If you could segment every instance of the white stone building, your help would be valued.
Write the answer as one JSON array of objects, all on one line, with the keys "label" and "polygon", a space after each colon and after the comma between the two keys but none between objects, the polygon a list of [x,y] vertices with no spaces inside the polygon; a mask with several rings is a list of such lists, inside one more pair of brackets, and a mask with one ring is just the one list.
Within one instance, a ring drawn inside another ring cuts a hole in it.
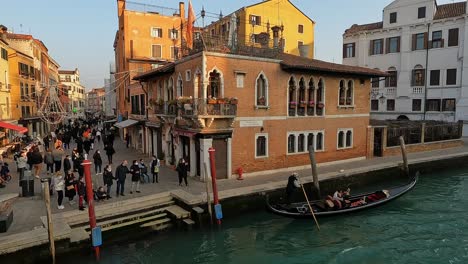
[{"label": "white stone building", "polygon": [[[455,121],[462,120],[468,120],[468,63],[464,63],[464,58],[468,56],[468,44],[463,37],[468,34],[468,19],[466,5],[467,1],[440,5],[434,0],[395,0],[383,9],[383,21],[361,25],[353,24],[343,35],[343,64],[368,67],[388,72],[393,75],[385,80],[374,79],[371,100],[371,115],[373,119],[395,119]],[[464,126],[465,136],[468,131],[468,122]]]},{"label": "white stone building", "polygon": [[73,70],[59,70],[60,82],[64,85],[70,87],[68,92],[69,102],[71,108],[75,114],[80,115],[84,115],[85,107],[85,89],[80,83],[80,74],[78,69]]}]

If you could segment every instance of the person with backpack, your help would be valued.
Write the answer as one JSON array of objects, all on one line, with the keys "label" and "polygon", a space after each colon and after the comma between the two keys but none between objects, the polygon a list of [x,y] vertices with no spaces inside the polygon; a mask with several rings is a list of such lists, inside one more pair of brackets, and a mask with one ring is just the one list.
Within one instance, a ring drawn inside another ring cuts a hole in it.
[{"label": "person with backpack", "polygon": [[153,154],[153,159],[150,166],[152,175],[153,177],[153,183],[158,183],[158,177],[160,166],[160,160],[154,155]]}]

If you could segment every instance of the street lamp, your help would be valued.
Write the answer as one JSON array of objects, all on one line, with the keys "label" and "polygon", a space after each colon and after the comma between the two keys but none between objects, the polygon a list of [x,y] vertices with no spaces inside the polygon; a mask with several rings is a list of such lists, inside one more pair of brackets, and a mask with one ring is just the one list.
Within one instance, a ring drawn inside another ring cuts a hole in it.
[{"label": "street lamp", "polygon": [[202,6],[201,14],[202,20],[202,25],[204,28],[204,20],[206,13],[205,9],[204,11],[204,6]]}]

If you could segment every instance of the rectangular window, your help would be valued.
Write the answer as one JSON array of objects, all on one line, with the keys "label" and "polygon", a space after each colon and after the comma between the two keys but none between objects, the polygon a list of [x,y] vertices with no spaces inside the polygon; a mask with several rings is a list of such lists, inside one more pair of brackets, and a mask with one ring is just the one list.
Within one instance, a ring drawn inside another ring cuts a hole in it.
[{"label": "rectangular window", "polygon": [[432,39],[431,48],[442,48],[443,46],[442,31],[435,31],[433,32],[432,33]]},{"label": "rectangular window", "polygon": [[446,85],[456,85],[457,73],[457,69],[447,69],[447,74]]},{"label": "rectangular window", "polygon": [[441,109],[441,100],[439,99],[428,99],[426,105],[427,112],[428,111],[435,111],[439,112]]},{"label": "rectangular window", "polygon": [[424,69],[415,69],[414,71],[413,69],[412,80],[412,86],[424,86],[425,76],[425,74]]},{"label": "rectangular window", "polygon": [[371,78],[372,88],[379,88],[380,81],[378,77],[374,77],[376,78]]},{"label": "rectangular window", "polygon": [[390,12],[390,24],[396,23],[397,21],[397,14],[396,12],[392,12],[391,14]]},{"label": "rectangular window", "polygon": [[253,25],[261,25],[261,17],[259,16],[254,15],[250,15],[249,18],[250,24]]},{"label": "rectangular window", "polygon": [[172,46],[170,48],[170,57],[171,59],[175,59],[175,51],[176,47]]},{"label": "rectangular window", "polygon": [[383,54],[383,39],[379,39],[375,40],[371,40],[371,55],[374,55]]},{"label": "rectangular window", "polygon": [[421,111],[422,101],[421,99],[413,99],[412,102],[412,111]]},{"label": "rectangular window", "polygon": [[348,43],[343,45],[343,58],[350,58],[355,57],[355,43]]},{"label": "rectangular window", "polygon": [[268,134],[256,134],[256,145],[255,154],[256,152],[255,158],[263,158],[268,157]]},{"label": "rectangular window", "polygon": [[191,70],[186,70],[185,75],[186,77],[186,81],[190,81],[191,79]]},{"label": "rectangular window", "polygon": [[448,111],[455,112],[456,108],[456,100],[454,99],[443,99],[442,102],[442,111]]},{"label": "rectangular window", "polygon": [[298,33],[303,33],[304,32],[304,28],[303,25],[299,24],[298,27]]},{"label": "rectangular window", "polygon": [[162,58],[162,46],[160,45],[152,45],[152,57],[155,58]]},{"label": "rectangular window", "polygon": [[418,34],[414,34],[413,37],[413,50],[422,50],[426,48],[426,43],[427,33],[420,33]]},{"label": "rectangular window", "polygon": [[426,7],[419,7],[418,10],[418,19],[425,18],[426,16]]},{"label": "rectangular window", "polygon": [[379,100],[375,99],[374,99],[372,100],[371,101],[371,111],[378,111],[379,109]]},{"label": "rectangular window", "polygon": [[458,46],[459,30],[458,28],[452,28],[454,29],[449,29],[448,40],[448,45],[449,47],[454,46]]},{"label": "rectangular window", "polygon": [[440,70],[431,70],[430,73],[430,84],[431,86],[435,86],[440,85]]},{"label": "rectangular window", "polygon": [[178,30],[177,30],[173,28],[172,28],[168,30],[168,35],[169,35],[171,39],[176,40],[174,39],[178,39]]},{"label": "rectangular window", "polygon": [[151,27],[151,37],[156,38],[160,38],[164,37],[162,35],[162,28],[157,28],[153,27],[152,29]]},{"label": "rectangular window", "polygon": [[387,102],[387,111],[395,111],[395,100],[393,99],[388,99]]},{"label": "rectangular window", "polygon": [[396,53],[400,52],[400,37],[392,37],[387,39],[387,45],[386,49],[387,53]]},{"label": "rectangular window", "polygon": [[244,88],[244,85],[245,73],[236,73],[236,84],[237,88]]},{"label": "rectangular window", "polygon": [[303,42],[304,41],[298,41],[298,49],[299,49],[304,45]]},{"label": "rectangular window", "polygon": [[8,51],[6,49],[2,48],[1,49],[1,58],[5,60],[8,60]]},{"label": "rectangular window", "polygon": [[385,87],[396,87],[397,85],[397,71],[387,71],[388,75],[389,74],[391,75],[385,79]]}]

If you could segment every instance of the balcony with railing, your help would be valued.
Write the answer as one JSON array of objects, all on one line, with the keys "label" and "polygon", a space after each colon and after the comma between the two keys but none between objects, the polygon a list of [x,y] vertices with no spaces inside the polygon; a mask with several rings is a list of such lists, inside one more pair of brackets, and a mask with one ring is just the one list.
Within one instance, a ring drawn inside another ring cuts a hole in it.
[{"label": "balcony with railing", "polygon": [[198,117],[202,118],[206,117],[213,118],[234,118],[237,114],[237,99],[233,98],[221,98],[217,99],[211,98],[207,99],[201,98],[191,99],[193,98],[182,98],[177,100],[165,101],[152,101],[151,103],[153,106],[154,114],[162,116],[171,116],[175,117],[178,116],[190,118],[194,117]]}]

